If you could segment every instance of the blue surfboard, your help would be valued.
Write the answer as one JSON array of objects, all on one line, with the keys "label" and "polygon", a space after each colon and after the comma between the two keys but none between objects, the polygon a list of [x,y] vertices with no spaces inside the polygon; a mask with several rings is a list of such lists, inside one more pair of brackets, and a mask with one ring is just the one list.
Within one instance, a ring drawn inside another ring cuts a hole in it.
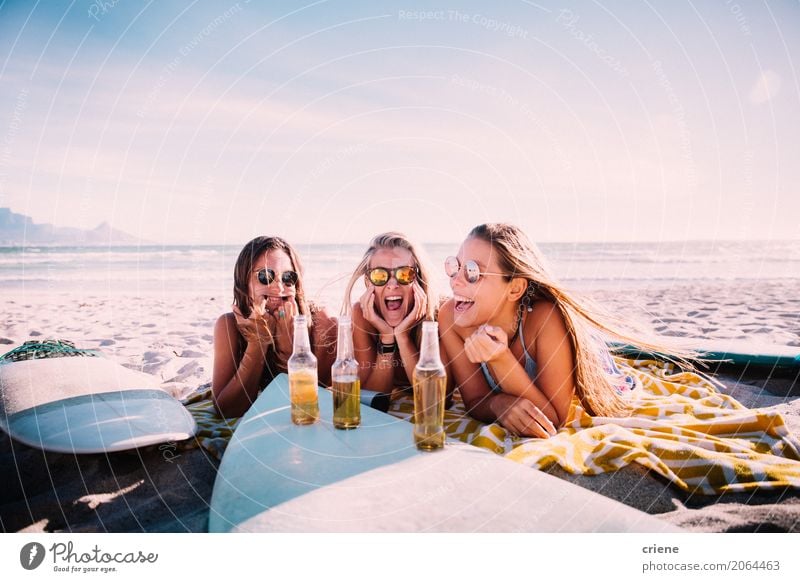
[{"label": "blue surfboard", "polygon": [[362,405],[362,426],[351,431],[336,430],[332,425],[332,397],[329,391],[319,388],[321,420],[307,427],[291,424],[287,375],[280,375],[264,390],[240,422],[223,457],[214,486],[209,517],[210,532],[486,532],[588,532],[601,531],[656,532],[677,531],[673,526],[639,511],[539,471],[466,444],[449,442],[442,451],[424,453],[417,450],[413,442],[412,424]]},{"label": "blue surfboard", "polygon": [[[705,360],[710,364],[717,363],[739,368],[768,368],[787,371],[800,371],[800,348],[789,346],[781,346],[742,340],[699,340],[692,344],[698,355],[699,359]],[[650,358],[661,359],[660,354],[642,350],[634,346],[610,343],[616,354],[634,358]]]}]

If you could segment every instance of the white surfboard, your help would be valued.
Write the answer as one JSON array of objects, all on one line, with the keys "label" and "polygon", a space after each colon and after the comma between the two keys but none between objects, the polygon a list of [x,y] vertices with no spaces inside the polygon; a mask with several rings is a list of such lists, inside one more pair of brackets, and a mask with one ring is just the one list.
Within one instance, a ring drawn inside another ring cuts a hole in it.
[{"label": "white surfboard", "polygon": [[319,390],[321,420],[310,426],[294,426],[290,420],[287,375],[280,375],[264,390],[240,422],[223,457],[214,486],[209,517],[210,532],[660,532],[678,531],[675,527],[652,516],[552,476],[466,444],[448,442],[444,450],[427,453],[417,451],[412,438],[412,424],[362,405],[362,426],[349,431],[337,430],[332,425],[332,394],[324,389]]},{"label": "white surfboard", "polygon": [[0,428],[19,442],[48,451],[66,453],[104,453],[187,439],[194,435],[196,424],[183,405],[159,387],[154,377],[124,367],[104,357],[87,353],[79,356],[0,362]]}]

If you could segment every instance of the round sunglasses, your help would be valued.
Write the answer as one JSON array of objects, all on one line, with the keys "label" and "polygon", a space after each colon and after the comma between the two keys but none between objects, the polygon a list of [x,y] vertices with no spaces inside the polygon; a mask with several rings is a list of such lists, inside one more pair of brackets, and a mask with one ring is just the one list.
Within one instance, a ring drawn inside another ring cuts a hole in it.
[{"label": "round sunglasses", "polygon": [[[276,275],[275,270],[268,268],[258,270],[257,273],[258,281],[263,285],[271,285],[276,279]],[[295,286],[299,279],[298,273],[294,271],[284,271],[280,276],[281,282],[286,286]]]},{"label": "round sunglasses", "polygon": [[374,268],[367,272],[367,276],[370,282],[376,286],[380,287],[386,285],[393,276],[400,285],[410,285],[417,279],[417,271],[415,267],[409,266],[402,266],[393,269],[389,269],[381,267]]},{"label": "round sunglasses", "polygon": [[[477,283],[481,276],[486,276],[486,275],[507,277],[507,275],[502,273],[481,272],[479,266],[475,260],[466,260],[463,265],[465,280],[471,284]],[[445,272],[451,279],[455,278],[462,269],[462,265],[456,256],[449,256],[445,261]]]}]

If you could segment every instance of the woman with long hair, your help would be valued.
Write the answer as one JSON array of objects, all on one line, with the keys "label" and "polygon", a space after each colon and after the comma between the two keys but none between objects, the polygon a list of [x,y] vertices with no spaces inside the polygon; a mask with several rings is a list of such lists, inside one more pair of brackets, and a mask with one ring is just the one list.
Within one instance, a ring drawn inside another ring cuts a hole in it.
[{"label": "woman with long hair", "polygon": [[212,380],[212,393],[215,406],[222,416],[231,417],[241,416],[251,405],[260,390],[279,373],[286,372],[288,360],[293,350],[293,322],[296,314],[305,314],[310,324],[310,337],[312,349],[318,359],[319,380],[324,384],[330,384],[330,369],[335,357],[336,321],[324,310],[307,301],[303,284],[303,268],[299,257],[291,245],[282,238],[260,236],[248,242],[239,254],[234,267],[234,299],[232,311],[219,317],[214,328],[214,360]]},{"label": "woman with long hair", "polygon": [[448,258],[445,265],[453,295],[440,309],[440,333],[454,379],[469,414],[481,421],[498,422],[512,433],[523,436],[549,437],[566,422],[573,396],[577,396],[585,409],[594,416],[627,416],[632,412],[627,395],[638,385],[636,379],[620,371],[609,354],[605,341],[609,339],[676,356],[681,361],[690,354],[671,348],[644,333],[639,333],[586,300],[570,292],[555,279],[538,249],[519,228],[508,224],[482,224],[472,230],[462,244],[457,256]]},{"label": "woman with long hair", "polygon": [[[431,273],[427,258],[422,248],[402,233],[388,231],[373,238],[347,285],[342,312],[352,312],[354,348],[359,365],[359,375],[363,387],[380,392],[390,392],[396,387],[406,387],[411,385],[413,369],[418,362],[422,320],[435,320],[439,303],[431,278]],[[367,287],[357,303],[351,304],[351,297],[354,285],[362,279]]]}]

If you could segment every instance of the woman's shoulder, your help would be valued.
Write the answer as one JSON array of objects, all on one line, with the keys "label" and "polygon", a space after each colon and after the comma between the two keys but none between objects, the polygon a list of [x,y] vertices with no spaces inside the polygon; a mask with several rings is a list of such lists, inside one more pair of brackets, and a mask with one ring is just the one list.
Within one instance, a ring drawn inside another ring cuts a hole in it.
[{"label": "woman's shoulder", "polygon": [[228,312],[219,316],[215,323],[215,329],[225,328],[228,329],[236,327],[236,318],[234,312]]},{"label": "woman's shoulder", "polygon": [[309,302],[308,306],[309,312],[312,318],[312,324],[322,323],[337,322],[337,318],[332,314],[326,306],[317,303]]},{"label": "woman's shoulder", "polygon": [[537,328],[541,328],[555,324],[561,324],[565,321],[562,311],[554,301],[547,299],[538,299],[531,307],[527,314],[525,325],[526,329],[530,326]]},{"label": "woman's shoulder", "polygon": [[227,346],[232,345],[231,340],[235,339],[237,343],[242,339],[236,321],[236,316],[232,311],[219,316],[215,323],[214,330],[214,338],[215,342],[222,346]]},{"label": "woman's shoulder", "polygon": [[374,328],[366,319],[360,303],[358,302],[354,302],[351,307],[351,314],[354,330],[362,330],[368,333],[374,333]]},{"label": "woman's shoulder", "polygon": [[328,335],[332,329],[335,337],[338,322],[338,318],[330,313],[326,307],[319,304],[309,303],[308,307],[312,320],[312,327],[318,330],[321,335]]},{"label": "woman's shoulder", "polygon": [[555,302],[547,299],[540,299],[534,303],[524,319],[523,330],[526,344],[529,349],[535,347],[536,339],[542,332],[553,333],[567,333],[567,325],[561,310]]}]

